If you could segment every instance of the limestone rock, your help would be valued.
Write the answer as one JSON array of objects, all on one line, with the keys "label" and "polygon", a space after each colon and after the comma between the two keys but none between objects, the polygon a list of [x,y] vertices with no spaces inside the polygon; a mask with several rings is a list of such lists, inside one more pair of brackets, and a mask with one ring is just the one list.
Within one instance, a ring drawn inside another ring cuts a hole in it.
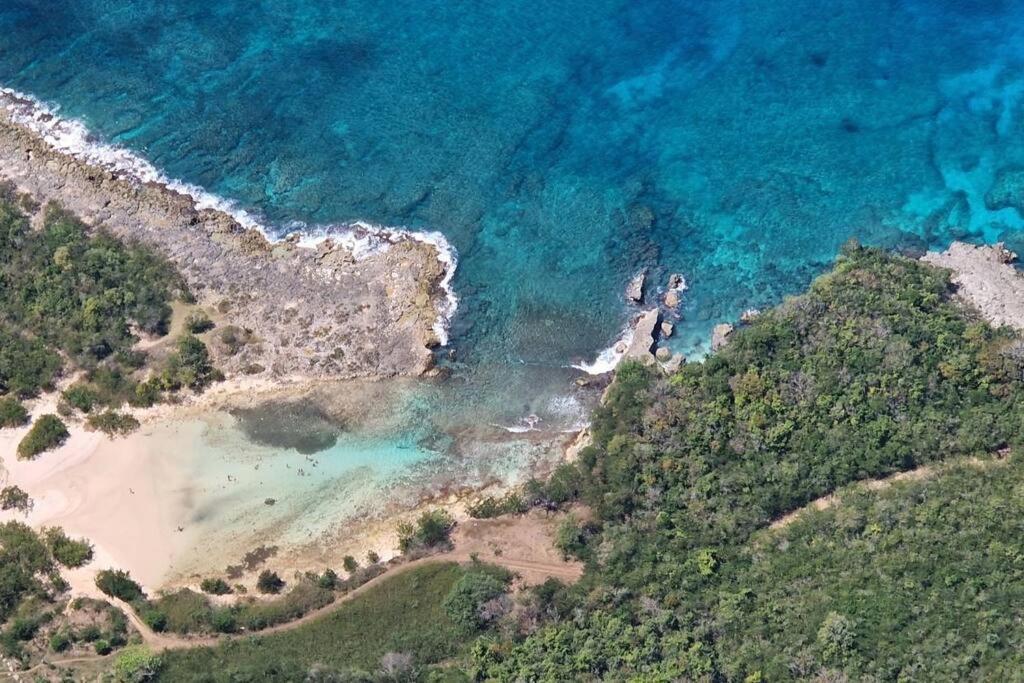
[{"label": "limestone rock", "polygon": [[676,353],[672,355],[671,359],[664,363],[662,366],[665,372],[669,374],[673,374],[679,370],[686,360],[682,353]]},{"label": "limestone rock", "polygon": [[675,308],[679,306],[680,302],[680,298],[679,294],[677,290],[672,289],[668,291],[665,295],[664,300],[665,305],[669,308]]},{"label": "limestone rock", "polygon": [[759,309],[751,308],[747,309],[741,314],[740,319],[742,323],[748,324],[758,317],[761,313]]},{"label": "limestone rock", "polygon": [[713,329],[712,338],[712,351],[716,351],[723,347],[727,344],[729,336],[731,335],[734,330],[733,325],[726,323],[716,325]]},{"label": "limestone rock", "polygon": [[666,362],[670,360],[672,356],[672,353],[670,349],[666,347],[659,347],[656,352],[656,359],[661,362]]},{"label": "limestone rock", "polygon": [[633,303],[641,303],[643,298],[643,291],[646,275],[645,269],[638,272],[630,281],[626,289],[626,298]]},{"label": "limestone rock", "polygon": [[642,362],[653,362],[654,358],[650,351],[655,344],[654,331],[658,324],[660,316],[658,309],[654,308],[643,313],[635,324],[633,337],[624,355],[624,359],[633,360],[638,360]]},{"label": "limestone rock", "polygon": [[667,321],[663,321],[660,325],[661,337],[666,338],[671,337],[674,331],[674,326],[671,322]]},{"label": "limestone rock", "polygon": [[685,288],[685,281],[682,275],[677,273],[674,273],[670,275],[667,286],[668,290],[679,290]]}]

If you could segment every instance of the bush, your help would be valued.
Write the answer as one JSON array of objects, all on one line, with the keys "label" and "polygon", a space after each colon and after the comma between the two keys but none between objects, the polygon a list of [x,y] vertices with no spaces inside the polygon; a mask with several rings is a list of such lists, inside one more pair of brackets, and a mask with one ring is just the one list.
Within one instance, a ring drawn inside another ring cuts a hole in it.
[{"label": "bush", "polygon": [[185,323],[185,329],[192,334],[200,334],[212,329],[216,326],[211,319],[202,311],[198,311],[189,314],[186,318]]},{"label": "bush", "polygon": [[488,496],[467,507],[468,514],[473,518],[480,519],[492,518],[507,514],[522,514],[528,510],[529,506],[524,498],[518,493],[513,491],[500,498]]},{"label": "bush", "polygon": [[48,450],[58,447],[64,443],[70,435],[64,423],[56,415],[48,414],[40,417],[19,444],[17,448],[18,458],[23,459],[31,459]]},{"label": "bush", "polygon": [[278,594],[286,584],[275,571],[265,570],[259,574],[257,581],[257,588],[261,593],[268,594]]},{"label": "bush", "polygon": [[69,404],[83,413],[89,413],[102,401],[97,390],[85,384],[76,384],[67,389],[62,394],[63,399]]},{"label": "bush", "polygon": [[100,639],[94,642],[94,649],[97,654],[103,656],[110,654],[112,652],[113,648],[111,644],[108,640],[104,639]]},{"label": "bush", "polygon": [[7,510],[14,509],[26,514],[31,510],[33,504],[31,499],[27,493],[14,484],[3,488],[0,492],[0,510]]},{"label": "bush", "polygon": [[317,579],[318,586],[327,590],[335,590],[338,586],[339,582],[339,578],[336,572],[329,568],[328,567]]},{"label": "bush", "polygon": [[356,561],[354,557],[350,555],[346,555],[343,559],[343,566],[346,572],[350,574],[356,571],[359,566],[358,561]]},{"label": "bush", "polygon": [[184,336],[178,341],[175,353],[170,357],[161,377],[164,388],[173,390],[184,386],[196,391],[201,391],[214,382],[222,380],[223,376],[210,362],[209,352],[205,344],[195,336],[189,334]]},{"label": "bush", "polygon": [[131,415],[108,410],[102,413],[89,415],[86,421],[86,425],[91,429],[98,430],[111,437],[122,436],[129,434],[135,431],[140,425],[139,421]]},{"label": "bush", "polygon": [[439,509],[425,512],[419,518],[415,526],[407,523],[400,524],[398,528],[400,551],[406,553],[415,549],[426,549],[449,544],[449,536],[455,525],[455,520],[447,511]]},{"label": "bush", "polygon": [[153,679],[160,670],[162,663],[161,657],[150,650],[144,645],[133,645],[125,648],[119,653],[113,667],[113,673],[118,683],[141,683]]},{"label": "bush", "polygon": [[52,635],[49,642],[50,649],[54,652],[62,652],[70,648],[72,644],[72,641],[69,634],[65,630],[60,630]]},{"label": "bush", "polygon": [[367,561],[370,565],[377,564],[380,560],[380,555],[371,549],[367,554]]},{"label": "bush", "polygon": [[95,581],[96,585],[104,594],[115,597],[130,603],[144,598],[145,595],[140,585],[130,578],[129,573],[123,570],[109,570],[101,570],[97,575]]},{"label": "bush", "polygon": [[81,567],[93,559],[93,549],[90,543],[84,540],[74,540],[68,537],[60,527],[52,527],[44,530],[44,538],[55,560],[63,566],[70,568]]},{"label": "bush", "polygon": [[22,426],[28,422],[28,412],[22,404],[14,397],[2,397],[0,400],[0,428],[12,428]]},{"label": "bush", "polygon": [[222,578],[207,578],[202,580],[200,587],[203,592],[215,595],[221,595],[230,594],[232,591],[231,587]]},{"label": "bush", "polygon": [[443,606],[450,619],[465,632],[469,633],[477,631],[486,625],[487,621],[481,609],[484,604],[504,593],[510,576],[500,570],[489,571],[482,568],[475,568],[463,575],[454,585],[444,601]]}]

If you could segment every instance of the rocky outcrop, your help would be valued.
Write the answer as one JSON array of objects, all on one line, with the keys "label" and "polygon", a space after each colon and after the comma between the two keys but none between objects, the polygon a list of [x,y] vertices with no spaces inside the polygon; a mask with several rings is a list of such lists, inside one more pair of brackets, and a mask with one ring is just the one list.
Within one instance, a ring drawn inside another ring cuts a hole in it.
[{"label": "rocky outcrop", "polygon": [[261,366],[276,375],[342,378],[418,375],[430,368],[432,355],[428,347],[438,342],[433,328],[444,293],[440,287],[446,272],[435,246],[395,233],[375,236],[381,247],[359,260],[346,246],[326,241],[314,248],[301,247],[293,240],[270,242],[257,230],[245,228],[225,212],[197,208],[192,198],[158,183],[144,183],[126,173],[97,166],[55,150],[32,131],[13,120],[9,111],[0,107],[0,175],[41,202],[56,201],[92,225],[100,225],[122,239],[142,241],[177,265],[201,305],[220,312],[225,325],[253,332],[253,341],[215,359],[228,374]]},{"label": "rocky outcrop", "polygon": [[674,326],[671,322],[667,321],[662,321],[660,325],[661,337],[666,338],[671,337],[674,331]]},{"label": "rocky outcrop", "polygon": [[643,299],[643,291],[646,275],[646,270],[641,270],[632,278],[628,284],[625,292],[627,300],[633,303],[642,303]]},{"label": "rocky outcrop", "polygon": [[955,241],[945,252],[929,252],[921,258],[923,262],[949,269],[951,273],[951,280],[957,287],[957,295],[994,326],[1008,326],[1017,330],[1024,330],[1024,276],[1011,265],[1017,256],[999,244],[988,246],[977,246]]},{"label": "rocky outcrop", "polygon": [[654,361],[654,357],[651,352],[655,342],[654,332],[659,322],[660,316],[659,310],[655,308],[643,313],[638,319],[634,328],[633,336],[623,356],[624,360],[638,360],[645,363],[650,363]]},{"label": "rocky outcrop", "polygon": [[726,345],[731,334],[733,333],[734,329],[733,325],[726,323],[722,323],[714,326],[712,333],[712,351],[717,351]]}]

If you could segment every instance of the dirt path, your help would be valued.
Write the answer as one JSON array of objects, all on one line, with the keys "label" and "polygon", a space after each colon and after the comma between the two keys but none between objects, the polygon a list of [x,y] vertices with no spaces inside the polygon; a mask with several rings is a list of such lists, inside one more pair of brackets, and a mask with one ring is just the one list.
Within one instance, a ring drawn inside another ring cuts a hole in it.
[{"label": "dirt path", "polygon": [[883,490],[898,482],[925,479],[957,465],[966,465],[979,468],[986,467],[1004,462],[1007,452],[1000,452],[995,458],[985,459],[975,457],[925,465],[912,470],[900,472],[878,479],[857,482],[848,486],[841,490],[819,498],[802,507],[773,520],[768,528],[774,530],[784,528],[794,522],[806,511],[812,509],[821,511],[832,508],[842,501],[843,490],[859,489],[871,491]]},{"label": "dirt path", "polygon": [[156,651],[216,645],[221,642],[259,635],[269,635],[295,629],[325,616],[389,579],[426,565],[447,562],[466,564],[477,560],[502,566],[520,575],[524,584],[538,584],[549,578],[570,582],[577,580],[584,572],[581,564],[564,560],[552,544],[553,528],[565,515],[548,515],[535,509],[524,516],[483,520],[471,520],[459,526],[453,536],[453,550],[396,565],[385,572],[323,607],[295,620],[250,633],[209,636],[183,636],[155,632],[146,625],[130,605],[116,598],[107,599],[122,609],[130,622],[140,633],[146,645]]}]

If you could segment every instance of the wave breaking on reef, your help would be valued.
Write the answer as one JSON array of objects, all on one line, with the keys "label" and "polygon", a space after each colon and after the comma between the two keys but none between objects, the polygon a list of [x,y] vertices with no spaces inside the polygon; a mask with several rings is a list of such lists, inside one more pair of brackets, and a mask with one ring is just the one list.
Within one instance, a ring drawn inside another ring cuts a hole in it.
[{"label": "wave breaking on reef", "polygon": [[142,156],[123,147],[103,140],[77,119],[61,117],[58,113],[59,107],[52,107],[32,96],[0,85],[0,104],[10,113],[12,120],[32,131],[57,151],[98,167],[122,174],[141,184],[158,184],[177,194],[189,197],[197,210],[213,210],[229,216],[244,228],[258,231],[270,242],[278,242],[299,232],[299,246],[314,248],[327,239],[346,248],[358,261],[401,241],[411,240],[433,246],[444,271],[440,287],[445,295],[437,306],[438,316],[432,328],[442,347],[449,343],[448,328],[459,304],[452,283],[458,261],[457,252],[442,233],[435,231],[417,231],[377,225],[364,221],[316,226],[293,222],[285,234],[271,230],[256,215],[238,206],[236,202],[214,194],[196,185],[169,177]]}]

